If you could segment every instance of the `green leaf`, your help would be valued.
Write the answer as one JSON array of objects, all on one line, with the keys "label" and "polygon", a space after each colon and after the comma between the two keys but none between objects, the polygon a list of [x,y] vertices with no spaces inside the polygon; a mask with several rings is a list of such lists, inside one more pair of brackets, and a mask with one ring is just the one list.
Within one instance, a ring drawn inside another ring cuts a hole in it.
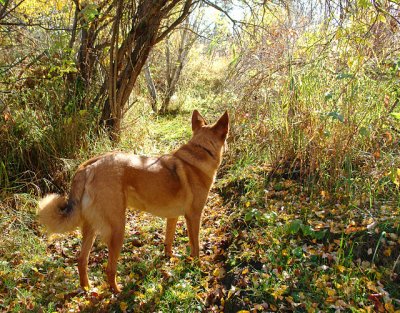
[{"label": "green leaf", "polygon": [[392,111],[391,116],[398,120],[400,120],[400,112],[393,112]]},{"label": "green leaf", "polygon": [[314,232],[310,226],[308,225],[301,225],[301,228],[304,235],[307,236],[312,235]]},{"label": "green leaf", "polygon": [[245,222],[248,222],[252,220],[254,216],[252,212],[251,211],[246,213],[244,218]]},{"label": "green leaf", "polygon": [[300,258],[303,254],[303,251],[301,247],[296,247],[296,248],[292,250],[292,254],[296,257]]},{"label": "green leaf", "polygon": [[97,9],[97,5],[95,4],[88,4],[85,8],[81,10],[81,14],[89,21],[93,21],[95,18],[99,13]]},{"label": "green leaf", "polygon": [[326,230],[322,231],[320,231],[314,232],[313,237],[318,240],[320,240],[324,238],[326,233]]},{"label": "green leaf", "polygon": [[365,127],[361,127],[359,131],[360,135],[364,137],[368,137],[369,136],[369,132],[367,128]]},{"label": "green leaf", "polygon": [[361,8],[367,8],[373,4],[368,0],[358,0],[357,3]]},{"label": "green leaf", "polygon": [[400,168],[392,168],[392,169],[390,173],[390,177],[392,181],[395,185],[399,187],[400,185]]},{"label": "green leaf", "polygon": [[240,234],[239,233],[238,230],[234,229],[232,231],[233,236],[236,237]]},{"label": "green leaf", "polygon": [[333,98],[333,96],[332,92],[328,91],[330,92],[326,92],[325,95],[325,101],[327,101]]},{"label": "green leaf", "polygon": [[326,115],[333,118],[334,119],[338,120],[343,123],[344,122],[344,118],[343,117],[339,112],[335,111],[331,112],[330,112]]},{"label": "green leaf", "polygon": [[87,113],[87,110],[80,110],[79,113],[80,116],[83,116],[87,115],[88,111]]},{"label": "green leaf", "polygon": [[335,77],[340,80],[343,79],[354,78],[354,75],[349,73],[340,73]]},{"label": "green leaf", "polygon": [[0,4],[4,5],[5,4],[5,0],[0,0]]},{"label": "green leaf", "polygon": [[296,234],[298,233],[300,229],[303,224],[301,220],[297,219],[296,219],[292,221],[288,228],[288,232],[291,234]]}]

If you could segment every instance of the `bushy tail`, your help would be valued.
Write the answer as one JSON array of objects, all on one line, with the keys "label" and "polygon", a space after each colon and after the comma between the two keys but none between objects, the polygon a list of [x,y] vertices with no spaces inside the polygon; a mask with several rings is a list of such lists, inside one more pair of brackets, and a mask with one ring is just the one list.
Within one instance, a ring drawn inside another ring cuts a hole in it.
[{"label": "bushy tail", "polygon": [[84,169],[82,169],[77,171],[73,179],[70,193],[69,200],[62,196],[55,194],[49,194],[39,201],[39,207],[37,213],[39,223],[43,224],[49,233],[63,233],[75,230],[81,223],[81,211],[80,200],[84,191],[86,178]]},{"label": "bushy tail", "polygon": [[49,233],[63,233],[67,232],[72,231],[77,228],[80,224],[81,219],[80,214],[80,210],[75,207],[72,202],[68,202],[65,197],[55,194],[49,194],[39,201],[38,218],[39,223],[43,224]]}]

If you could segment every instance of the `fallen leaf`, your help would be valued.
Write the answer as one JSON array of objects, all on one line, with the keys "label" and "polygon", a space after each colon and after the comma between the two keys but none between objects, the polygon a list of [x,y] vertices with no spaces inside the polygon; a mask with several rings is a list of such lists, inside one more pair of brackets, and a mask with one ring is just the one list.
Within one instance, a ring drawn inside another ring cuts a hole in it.
[{"label": "fallen leaf", "polygon": [[128,307],[127,303],[125,302],[120,302],[120,308],[122,312],[126,312],[126,311]]},{"label": "fallen leaf", "polygon": [[336,268],[340,271],[338,272],[343,273],[346,269],[347,268],[342,265],[337,265]]},{"label": "fallen leaf", "polygon": [[383,254],[388,257],[391,255],[392,251],[390,247],[388,247],[388,248],[384,250]]}]

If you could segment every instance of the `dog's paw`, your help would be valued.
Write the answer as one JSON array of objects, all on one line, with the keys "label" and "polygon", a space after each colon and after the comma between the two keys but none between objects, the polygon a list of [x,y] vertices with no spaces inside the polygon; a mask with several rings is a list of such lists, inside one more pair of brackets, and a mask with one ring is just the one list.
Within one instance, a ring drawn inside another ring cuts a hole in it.
[{"label": "dog's paw", "polygon": [[165,253],[164,257],[169,259],[173,258],[181,258],[182,255],[176,253],[172,253],[172,252],[170,253]]},{"label": "dog's paw", "polygon": [[194,265],[200,265],[201,263],[200,257],[198,256],[186,256],[186,261],[191,264]]},{"label": "dog's paw", "polygon": [[121,292],[122,290],[122,286],[118,284],[117,285],[111,286],[110,287],[111,291],[115,294],[117,294]]}]

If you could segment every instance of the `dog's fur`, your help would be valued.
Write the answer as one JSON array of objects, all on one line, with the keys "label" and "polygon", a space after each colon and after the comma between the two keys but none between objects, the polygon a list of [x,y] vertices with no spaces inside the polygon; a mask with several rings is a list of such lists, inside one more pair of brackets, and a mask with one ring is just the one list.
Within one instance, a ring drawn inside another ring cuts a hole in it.
[{"label": "dog's fur", "polygon": [[91,159],[81,164],[74,176],[68,198],[54,194],[47,195],[39,203],[38,216],[39,222],[45,225],[49,233],[63,233],[81,227],[82,235],[82,248],[78,261],[78,267],[81,286],[86,289],[89,285],[87,271],[89,252],[98,233],[108,246],[109,253],[106,273],[111,288],[116,292],[120,291],[116,281],[116,272],[117,262],[123,242],[126,217],[125,211],[128,207],[145,211],[167,219],[165,242],[165,254],[171,256],[176,223],[179,216],[184,215],[186,220],[192,257],[199,257],[199,230],[202,211],[221,160],[229,128],[229,119],[227,111],[214,125],[208,125],[196,109],[192,116],[192,124],[193,136],[190,141],[172,153],[158,157],[144,157],[118,152],[108,153]]}]

